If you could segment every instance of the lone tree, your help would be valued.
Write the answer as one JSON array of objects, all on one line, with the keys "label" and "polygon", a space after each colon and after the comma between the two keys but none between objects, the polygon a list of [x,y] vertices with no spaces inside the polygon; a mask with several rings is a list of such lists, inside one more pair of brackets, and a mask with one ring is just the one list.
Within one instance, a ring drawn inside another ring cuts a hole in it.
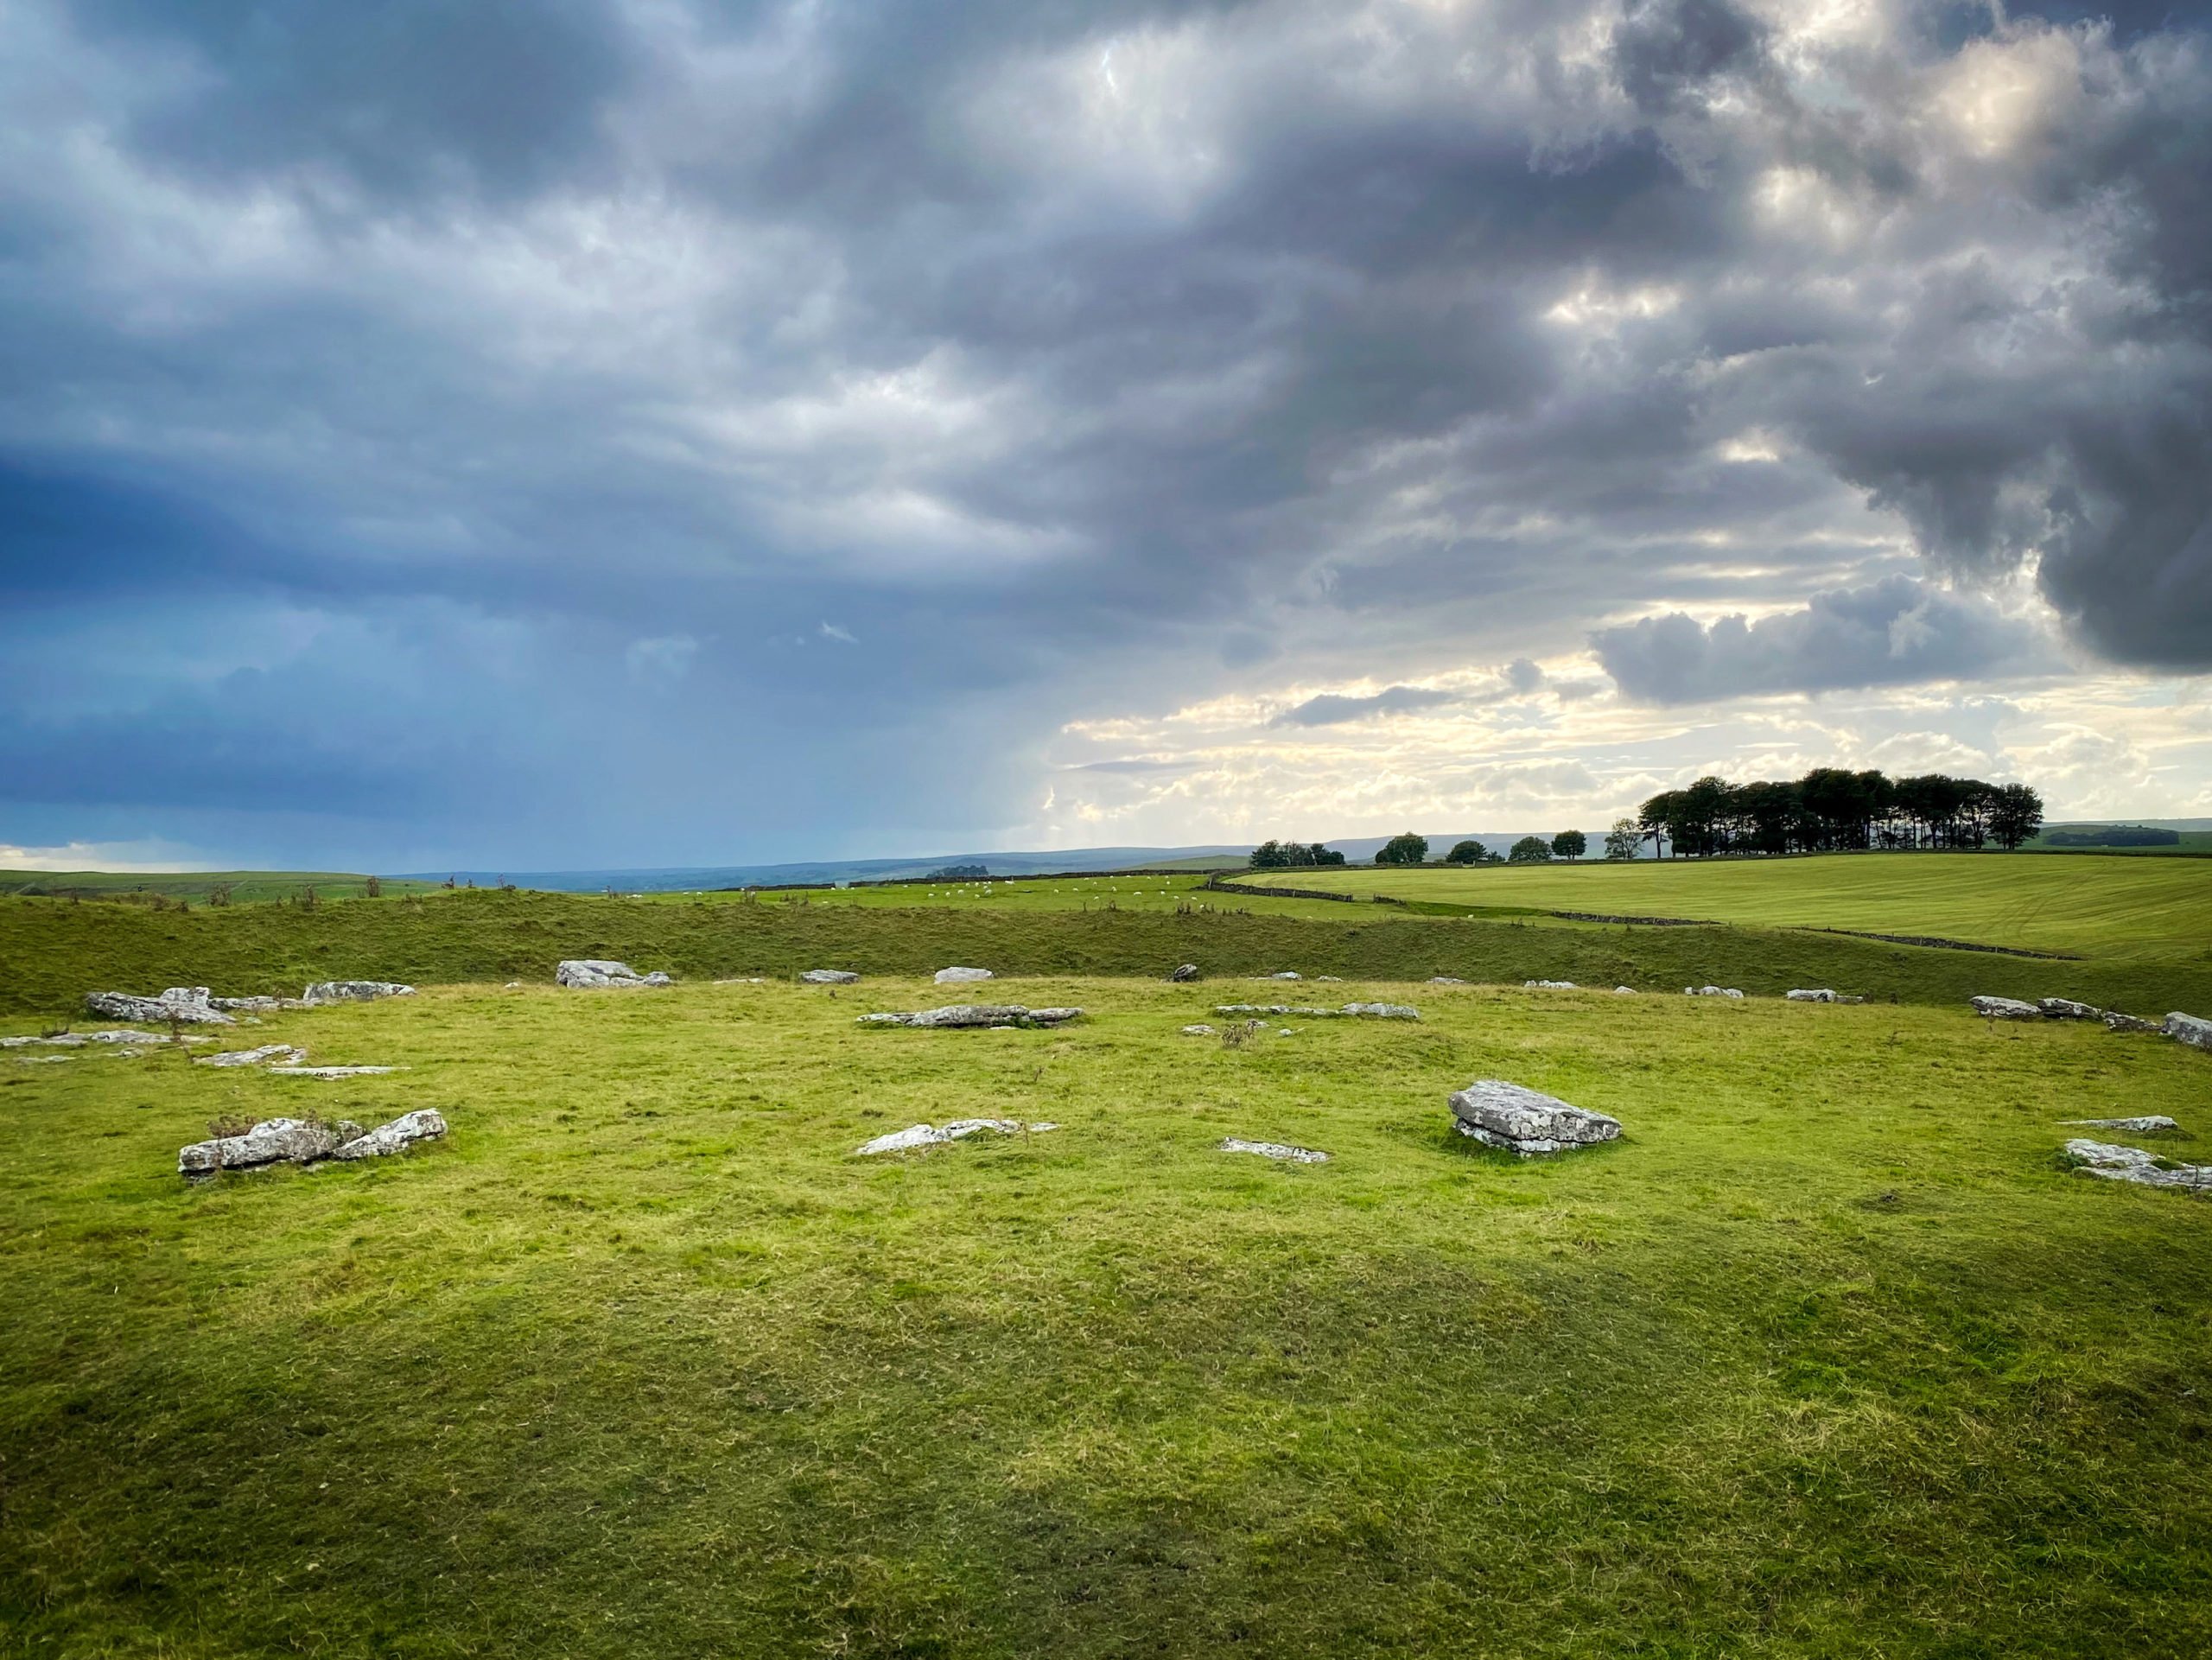
[{"label": "lone tree", "polygon": [[1995,789],[1989,805],[1987,818],[1990,836],[2006,850],[2016,850],[2024,842],[2035,836],[2043,821],[2044,805],[2038,793],[2030,786],[2012,783]]},{"label": "lone tree", "polygon": [[1489,856],[1487,849],[1478,840],[1467,839],[1457,843],[1446,855],[1445,863],[1459,865],[1466,865],[1487,862]]},{"label": "lone tree", "polygon": [[1606,836],[1605,857],[1610,862],[1625,862],[1636,859],[1645,833],[1634,818],[1622,818],[1615,821]]},{"label": "lone tree", "polygon": [[1407,866],[1420,865],[1427,861],[1429,845],[1427,838],[1408,831],[1391,838],[1376,854],[1375,862],[1378,864]]},{"label": "lone tree", "polygon": [[1587,843],[1586,835],[1579,830],[1569,830],[1559,833],[1552,839],[1551,850],[1555,857],[1580,860],[1586,851]]},{"label": "lone tree", "polygon": [[1551,845],[1539,836],[1530,836],[1522,838],[1514,844],[1508,855],[1508,862],[1515,864],[1548,862],[1553,856]]}]

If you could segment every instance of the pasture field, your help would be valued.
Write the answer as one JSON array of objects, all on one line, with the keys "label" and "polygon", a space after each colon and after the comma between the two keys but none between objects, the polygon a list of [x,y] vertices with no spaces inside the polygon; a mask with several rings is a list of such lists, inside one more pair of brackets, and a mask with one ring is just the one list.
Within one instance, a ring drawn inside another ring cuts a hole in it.
[{"label": "pasture field", "polygon": [[1713,981],[1768,996],[1800,986],[1827,986],[1878,1000],[1956,1006],[1974,994],[2069,996],[2141,1014],[2212,1008],[2212,964],[2126,956],[2110,961],[2054,961],[1901,946],[1835,934],[1753,927],[1649,928],[1408,914],[1403,907],[1310,901],[1311,915],[1272,913],[1224,895],[1225,909],[981,900],[912,906],[657,896],[644,899],[484,890],[323,904],[309,913],[276,904],[155,913],[142,907],[0,897],[0,1012],[69,1018],[86,990],[207,984],[219,995],[296,994],[312,979],[373,977],[425,985],[516,981],[543,985],[563,957],[612,957],[689,980],[759,976],[787,979],[813,966],[907,976],[962,962],[1013,974],[1161,976],[1184,961],[1218,976],[1288,970],[1357,979],[1419,981],[1437,975],[1516,986],[1530,977],[1669,992]]},{"label": "pasture field", "polygon": [[1544,865],[1300,871],[1274,885],[1452,903],[1690,919],[1769,927],[1814,926],[1946,938],[2120,960],[2212,963],[2212,860],[2109,857],[2085,852],[2059,856],[1967,853],[1826,855],[1775,859],[1592,861]]},{"label": "pasture field", "polygon": [[[0,894],[28,894],[147,902],[156,898],[202,904],[219,888],[228,889],[231,902],[241,904],[296,900],[304,889],[313,887],[319,900],[362,897],[371,877],[360,873],[255,871],[154,873],[0,871]],[[431,893],[437,885],[423,881],[385,877],[378,879],[385,896]]]},{"label": "pasture field", "polygon": [[[2075,1024],[1986,1025],[1955,1007],[1833,1007],[1347,982],[1325,995],[1416,1001],[1421,1024],[1284,1021],[1236,1047],[1179,1028],[1274,987],[1039,976],[982,990],[1093,1013],[1058,1031],[864,1031],[856,1013],[945,1001],[926,980],[874,980],[839,994],[773,983],[607,994],[477,986],[273,1017],[238,1036],[408,1071],[328,1084],[193,1066],[181,1051],[0,1060],[0,1625],[10,1652],[53,1655],[1646,1656],[2186,1656],[2212,1648],[2212,1202],[2081,1179],[2059,1166],[2062,1118],[2165,1110],[2183,1121],[2177,1156],[2202,1156],[2212,1056]],[[219,1115],[381,1117],[428,1105],[449,1117],[447,1142],[376,1162],[179,1180],[175,1150]],[[1621,1117],[1621,1142],[1557,1160],[1517,1163],[1448,1132],[1445,1092],[1481,1075],[1511,1078]],[[984,1114],[1064,1126],[875,1160],[852,1152],[884,1129]],[[1214,1150],[1227,1134],[1326,1148],[1332,1163],[1294,1167]]]}]

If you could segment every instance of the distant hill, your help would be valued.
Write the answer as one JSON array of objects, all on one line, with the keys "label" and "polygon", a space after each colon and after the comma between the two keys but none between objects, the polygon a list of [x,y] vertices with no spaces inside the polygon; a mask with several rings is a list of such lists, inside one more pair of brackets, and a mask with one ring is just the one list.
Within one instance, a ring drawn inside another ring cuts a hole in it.
[{"label": "distant hill", "polygon": [[1119,847],[1039,851],[966,852],[892,859],[808,862],[766,865],[594,869],[543,872],[463,870],[419,874],[409,879],[443,882],[449,875],[460,882],[490,887],[504,881],[518,887],[558,892],[597,892],[610,887],[624,892],[690,892],[732,888],[925,878],[948,867],[982,867],[992,876],[1033,875],[1067,871],[1124,869],[1171,865],[1189,868],[1242,864],[1249,846],[1208,845],[1171,848]]}]

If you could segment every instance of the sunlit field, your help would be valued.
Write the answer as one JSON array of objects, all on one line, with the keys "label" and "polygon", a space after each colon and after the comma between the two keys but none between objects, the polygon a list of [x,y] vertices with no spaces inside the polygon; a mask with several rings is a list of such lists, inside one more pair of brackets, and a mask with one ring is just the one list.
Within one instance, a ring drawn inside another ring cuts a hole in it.
[{"label": "sunlit field", "polygon": [[1702,919],[1769,926],[1815,926],[1928,936],[2118,959],[2212,960],[2212,860],[1980,853],[1837,855],[1779,859],[1680,860],[1268,873],[1253,880],[1315,889],[1487,906],[1503,906]]},{"label": "sunlit field", "polygon": [[[0,1057],[1,1611],[22,1654],[1684,1655],[2188,1655],[2212,1642],[2212,1203],[2084,1180],[2061,1168],[2062,1118],[2165,1110],[2191,1134],[2164,1147],[2199,1156],[2212,1055],[2081,1025],[1986,1026],[1960,1008],[1814,1006],[1360,982],[1287,988],[1290,1001],[1413,1000],[1419,1024],[1273,1019],[1240,1044],[1181,1034],[1219,1002],[1285,996],[1266,982],[1039,976],[957,990],[907,977],[830,991],[767,983],[608,994],[478,986],[269,1018],[249,1039],[406,1071],[327,1084],[194,1066],[178,1052]],[[452,1123],[447,1142],[377,1162],[179,1180],[175,1153],[213,1118],[316,1111],[369,1123],[429,1105]],[[1621,1118],[1621,1142],[1555,1161],[1516,1162],[1449,1132],[1445,1093],[1483,1075],[1512,1078]],[[957,996],[1084,1006],[1085,1021],[1053,1031],[867,1031],[854,1016]],[[868,1160],[854,1148],[890,1128],[982,1114],[1062,1127]],[[1226,1135],[1325,1149],[1330,1163],[1294,1167],[1216,1150]]]}]

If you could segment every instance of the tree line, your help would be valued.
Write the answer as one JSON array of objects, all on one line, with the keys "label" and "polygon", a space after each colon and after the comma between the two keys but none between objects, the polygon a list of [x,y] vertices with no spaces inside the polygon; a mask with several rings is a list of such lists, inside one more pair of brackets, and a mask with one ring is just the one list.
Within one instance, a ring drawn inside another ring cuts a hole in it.
[{"label": "tree line", "polygon": [[1606,840],[1608,857],[1633,857],[1642,840],[1651,839],[1656,853],[1709,857],[1724,854],[1983,848],[1992,843],[2010,851],[2035,836],[2043,823],[2044,803],[2036,790],[2021,784],[1998,785],[1937,773],[1891,779],[1879,771],[1816,768],[1795,781],[1758,780],[1736,785],[1709,775],[1682,789],[1661,792],[1643,803],[1636,819],[1618,821]]}]

